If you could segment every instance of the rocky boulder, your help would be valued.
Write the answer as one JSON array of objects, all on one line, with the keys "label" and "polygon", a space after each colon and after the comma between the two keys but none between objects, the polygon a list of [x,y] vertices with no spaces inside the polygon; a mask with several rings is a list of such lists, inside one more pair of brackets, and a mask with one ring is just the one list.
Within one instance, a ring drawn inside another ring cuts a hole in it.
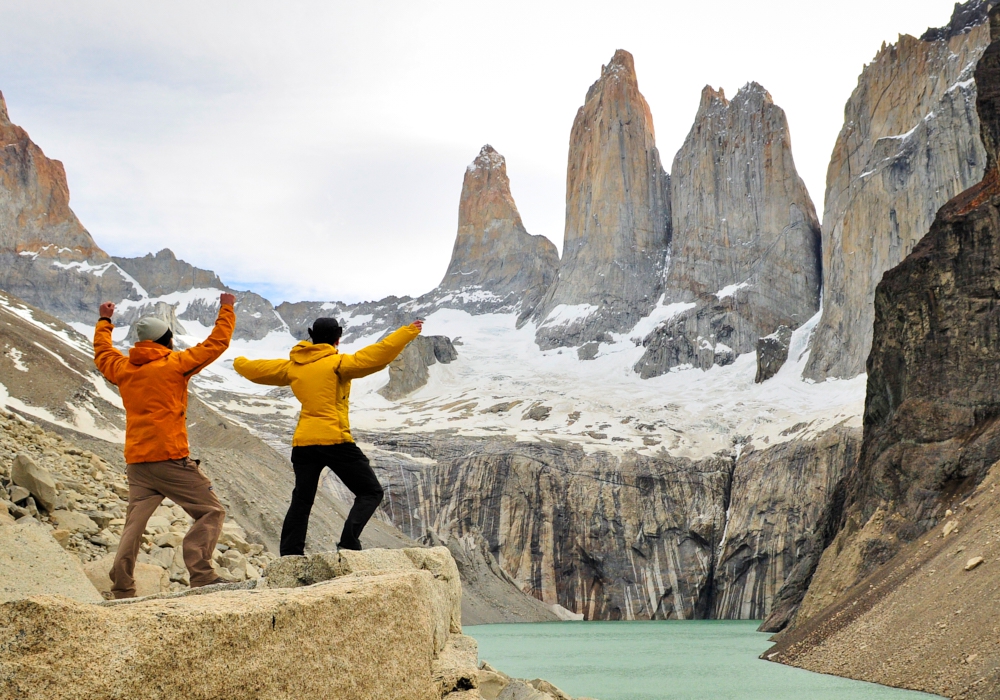
[{"label": "rocky boulder", "polygon": [[24,488],[48,511],[54,511],[58,503],[58,498],[56,484],[50,472],[36,463],[29,455],[21,453],[14,459],[11,469],[11,481],[15,484]]},{"label": "rocky boulder", "polygon": [[397,400],[415,391],[426,384],[429,378],[429,367],[439,362],[447,364],[457,359],[458,354],[451,340],[445,336],[427,336],[421,335],[412,341],[388,367],[390,381],[377,392],[388,400]]},{"label": "rocky boulder", "polygon": [[576,115],[570,137],[566,195],[566,217],[563,253],[558,275],[533,316],[538,324],[536,340],[543,349],[604,340],[607,333],[628,331],[653,309],[662,292],[665,260],[670,237],[670,178],[662,167],[655,143],[652,115],[639,89],[632,54],[618,49],[587,93],[585,102]]},{"label": "rocky boulder", "polygon": [[[102,597],[83,571],[79,559],[68,552],[54,539],[49,528],[30,518],[25,518],[14,524],[0,524],[0,604],[34,595],[56,595],[86,603],[100,602]],[[10,630],[10,622],[4,622],[4,630]],[[5,675],[0,670],[0,689]]]},{"label": "rocky boulder", "polygon": [[757,372],[755,378],[755,383],[761,383],[773,377],[787,361],[792,334],[792,330],[786,326],[780,326],[775,332],[765,337],[758,339],[757,346]]},{"label": "rocky boulder", "polygon": [[[436,700],[442,696],[430,671],[435,658],[434,629],[442,611],[435,609],[434,576],[430,571],[413,570],[346,575],[308,588],[219,592],[214,594],[147,600],[107,606],[83,605],[64,598],[43,596],[0,605],[0,695],[28,700],[57,697],[67,700],[114,696],[140,700],[165,697],[216,698],[243,695],[264,698],[348,698]],[[303,641],[307,639],[310,653],[302,654]]]},{"label": "rocky boulder", "polygon": [[461,609],[462,587],[455,561],[445,547],[436,548],[378,549],[351,551],[325,552],[307,556],[283,557],[269,567],[267,573],[267,588],[286,588],[310,585],[343,576],[368,572],[407,571],[426,571],[432,574],[433,597],[438,615],[434,626],[435,653],[442,651],[449,634],[461,634]]}]

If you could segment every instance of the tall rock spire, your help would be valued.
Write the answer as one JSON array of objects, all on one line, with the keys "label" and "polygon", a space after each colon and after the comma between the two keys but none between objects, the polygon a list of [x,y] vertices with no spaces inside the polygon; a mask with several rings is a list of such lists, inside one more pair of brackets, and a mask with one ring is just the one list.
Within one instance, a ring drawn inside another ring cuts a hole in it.
[{"label": "tall rock spire", "polygon": [[812,201],[794,165],[786,115],[761,85],[749,82],[729,102],[722,91],[705,87],[695,121],[672,166],[671,191],[673,236],[669,269],[665,285],[665,304],[689,302],[689,309],[671,318],[644,340],[647,350],[636,368],[644,377],[659,375],[676,365],[709,366],[731,362],[737,355],[755,350],[758,340],[784,326],[795,329],[818,311],[821,279],[819,226]]},{"label": "tall rock spire", "polygon": [[522,315],[531,312],[555,278],[559,255],[554,244],[543,236],[533,236],[526,231],[511,193],[504,157],[489,145],[485,145],[465,173],[459,208],[458,230],[450,263],[439,288],[452,291],[481,290],[501,298],[504,305],[520,308]]},{"label": "tall rock spire", "polygon": [[665,257],[670,238],[669,177],[662,167],[656,146],[651,112],[639,89],[631,53],[619,49],[588,91],[584,105],[579,109],[571,132],[567,176],[565,236],[559,275],[534,316],[539,325],[536,340],[542,348],[576,345],[605,338],[607,333],[629,330],[653,309],[662,292]]},{"label": "tall rock spire", "polygon": [[977,88],[972,71],[990,40],[986,18],[987,2],[974,0],[956,7],[952,22],[947,27],[928,31],[921,40],[904,34],[895,45],[885,46],[864,69],[845,109],[845,120],[829,164],[823,224],[823,316],[814,336],[806,376],[819,382],[830,377],[849,378],[864,372],[872,341],[875,289],[885,272],[900,263],[927,232],[940,206],[981,179],[986,161],[975,107]]}]

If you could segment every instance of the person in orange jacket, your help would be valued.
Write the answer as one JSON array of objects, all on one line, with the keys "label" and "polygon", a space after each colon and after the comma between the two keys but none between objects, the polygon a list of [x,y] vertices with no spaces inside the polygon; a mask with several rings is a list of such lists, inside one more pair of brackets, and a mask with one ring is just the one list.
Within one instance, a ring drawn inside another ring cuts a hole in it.
[{"label": "person in orange jacket", "polygon": [[313,342],[301,341],[291,351],[289,360],[250,360],[241,356],[234,360],[234,369],[245,378],[260,384],[290,387],[302,406],[294,436],[291,459],[295,477],[295,485],[281,533],[280,552],[282,556],[303,555],[310,513],[323,469],[329,467],[355,496],[355,501],[345,522],[338,549],[362,550],[360,535],[382,500],[384,492],[367,458],[353,441],[348,416],[351,381],[384,369],[422,330],[422,319],[398,329],[379,342],[364,348],[353,354],[339,354],[339,345],[342,329],[335,318],[318,318],[308,332]]},{"label": "person in orange jacket", "polygon": [[124,528],[111,572],[112,592],[115,598],[135,597],[134,568],[147,522],[164,498],[170,498],[195,520],[183,541],[183,558],[190,575],[190,585],[196,587],[228,582],[216,573],[212,565],[212,558],[225,518],[225,510],[196,460],[190,458],[186,422],[189,379],[226,352],[235,327],[234,295],[224,292],[220,298],[220,309],[213,331],[205,341],[184,351],[174,351],[171,331],[165,322],[155,317],[141,318],[135,326],[139,340],[126,356],[112,346],[114,303],[102,303],[94,338],[95,364],[107,380],[118,387],[126,412],[125,456],[129,489],[129,500]]}]

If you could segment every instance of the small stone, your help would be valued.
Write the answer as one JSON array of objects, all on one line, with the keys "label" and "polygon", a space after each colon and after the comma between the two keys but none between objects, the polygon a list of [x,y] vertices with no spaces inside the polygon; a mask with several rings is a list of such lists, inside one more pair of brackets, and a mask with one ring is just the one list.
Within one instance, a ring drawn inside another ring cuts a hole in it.
[{"label": "small stone", "polygon": [[87,535],[94,535],[98,533],[100,529],[96,523],[90,518],[82,513],[63,510],[55,510],[51,515],[53,521],[60,529],[64,529],[73,532],[81,532]]},{"label": "small stone", "polygon": [[51,532],[52,536],[59,544],[65,548],[68,546],[69,540],[72,533],[68,530],[64,529],[57,529]]},{"label": "small stone", "polygon": [[952,516],[953,515],[953,511],[951,509],[947,509],[945,513],[945,517],[947,518]]},{"label": "small stone", "polygon": [[27,489],[48,512],[55,510],[57,495],[55,482],[50,472],[36,463],[31,457],[24,453],[19,453],[14,461],[11,470],[11,478],[12,482]]},{"label": "small stone", "polygon": [[160,516],[151,516],[147,522],[145,531],[155,536],[169,531],[171,523],[167,518]]},{"label": "small stone", "polygon": [[946,537],[953,532],[957,531],[958,525],[958,521],[954,520],[951,520],[944,525],[942,533],[943,536]]},{"label": "small stone", "polygon": [[171,531],[166,533],[161,534],[154,537],[153,542],[157,547],[165,547],[178,548],[182,546],[183,542],[183,535],[178,532]]},{"label": "small stone", "polygon": [[12,485],[9,491],[10,499],[14,504],[23,503],[31,495],[27,488],[20,486]]},{"label": "small stone", "polygon": [[90,538],[90,542],[97,545],[109,548],[116,548],[120,543],[120,538],[116,535],[105,528],[96,535]]},{"label": "small stone", "polygon": [[965,566],[965,571],[971,571],[979,566],[984,563],[984,558],[980,556],[972,558],[968,560]]}]

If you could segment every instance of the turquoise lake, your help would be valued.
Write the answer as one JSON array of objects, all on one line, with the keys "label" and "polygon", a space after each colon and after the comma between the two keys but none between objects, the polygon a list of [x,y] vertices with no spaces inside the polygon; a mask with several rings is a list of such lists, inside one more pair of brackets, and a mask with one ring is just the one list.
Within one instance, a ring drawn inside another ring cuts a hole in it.
[{"label": "turquoise lake", "polygon": [[601,700],[648,700],[664,698],[678,700],[927,700],[935,696],[817,674],[761,660],[757,657],[771,646],[767,634],[755,632],[759,621],[664,621],[660,622],[568,622],[471,626],[464,631],[478,641],[480,658],[513,677],[546,679],[571,695],[592,697]]}]

